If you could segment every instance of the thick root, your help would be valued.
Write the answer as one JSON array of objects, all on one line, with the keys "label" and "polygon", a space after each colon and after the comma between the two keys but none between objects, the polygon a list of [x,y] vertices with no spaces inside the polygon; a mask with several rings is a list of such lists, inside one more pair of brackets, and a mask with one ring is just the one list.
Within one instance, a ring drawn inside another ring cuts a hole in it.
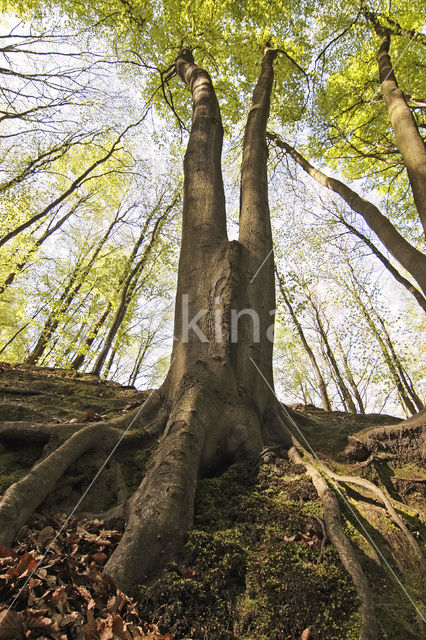
[{"label": "thick root", "polygon": [[364,574],[355,551],[342,529],[340,517],[340,510],[338,502],[335,496],[328,486],[325,480],[313,465],[302,458],[294,446],[288,452],[289,459],[298,464],[304,465],[307,473],[311,479],[323,504],[324,518],[328,535],[333,545],[336,549],[343,565],[351,577],[361,602],[361,612],[362,622],[360,631],[359,640],[377,640],[378,635],[375,612],[367,580]]},{"label": "thick root", "polygon": [[180,550],[187,532],[193,523],[195,493],[199,475],[204,471],[213,469],[225,460],[229,462],[239,458],[255,460],[263,448],[258,416],[243,401],[240,405],[237,395],[224,407],[223,399],[218,398],[217,391],[198,381],[188,387],[185,383],[175,401],[163,435],[142,483],[129,502],[129,517],[124,535],[105,567],[105,572],[115,579],[120,589],[126,592],[135,584],[143,582],[157,572]]},{"label": "thick root", "polygon": [[3,495],[0,502],[0,544],[6,546],[10,545],[20,529],[40,504],[54,488],[57,482],[71,464],[103,438],[107,429],[107,424],[97,423],[79,430],[64,443],[44,459],[34,466],[26,476],[8,488]]},{"label": "thick root", "polygon": [[382,490],[373,483],[366,479],[360,477],[346,476],[342,476],[335,474],[324,465],[324,470],[331,479],[339,483],[344,483],[357,485],[369,490],[380,499],[385,506],[394,521],[400,528],[422,566],[426,571],[426,564],[425,559],[419,545],[393,506],[390,500]]},{"label": "thick root", "polygon": [[105,572],[115,579],[119,588],[125,592],[134,584],[143,581],[162,566],[182,544],[186,533],[192,523],[195,493],[202,454],[206,439],[207,421],[200,420],[196,414],[200,412],[199,393],[194,387],[185,393],[172,412],[166,427],[167,435],[162,438],[155,455],[139,488],[130,500],[130,513],[125,532],[117,548],[105,566]]}]

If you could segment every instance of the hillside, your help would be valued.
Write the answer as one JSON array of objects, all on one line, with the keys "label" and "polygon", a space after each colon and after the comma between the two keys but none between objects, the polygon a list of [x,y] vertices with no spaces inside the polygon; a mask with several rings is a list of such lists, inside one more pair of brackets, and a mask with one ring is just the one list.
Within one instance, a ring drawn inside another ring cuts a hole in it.
[{"label": "hillside", "polygon": [[[63,476],[52,495],[42,503],[19,534],[12,551],[1,548],[0,598],[4,605],[14,605],[0,625],[0,638],[118,638],[246,640],[357,639],[359,619],[357,594],[326,534],[320,500],[302,465],[297,465],[269,450],[254,468],[243,464],[232,464],[222,475],[201,479],[196,498],[194,526],[180,555],[147,585],[136,587],[130,598],[118,595],[114,585],[99,573],[118,541],[124,526],[126,508],[117,510],[116,505],[125,503],[142,478],[150,454],[135,436],[123,441],[70,519],[65,521],[89,486],[106,457],[104,443],[82,456]],[[43,436],[42,424],[57,424],[59,441],[77,421],[105,420],[119,414],[124,415],[146,399],[147,393],[88,375],[38,367],[2,365],[0,376],[1,408],[0,491],[19,479],[56,444]],[[344,530],[356,548],[373,594],[381,639],[422,638],[419,613],[421,590],[419,566],[402,532],[377,497],[364,488],[340,484],[339,495]],[[346,414],[297,405],[296,409],[304,436],[322,463],[341,475],[356,475],[376,482],[386,492],[411,533],[419,540],[423,530],[426,480],[419,458],[382,453],[356,461],[354,457],[363,458],[360,442],[371,429],[400,423],[392,416]],[[27,438],[15,430],[24,420],[27,427]],[[350,450],[344,448],[355,433]]]}]

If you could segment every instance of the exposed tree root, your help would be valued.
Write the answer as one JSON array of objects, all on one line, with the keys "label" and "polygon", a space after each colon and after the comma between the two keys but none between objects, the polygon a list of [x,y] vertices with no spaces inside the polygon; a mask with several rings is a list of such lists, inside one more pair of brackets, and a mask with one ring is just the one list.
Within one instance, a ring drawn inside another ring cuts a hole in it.
[{"label": "exposed tree root", "polygon": [[46,425],[42,424],[33,425],[32,423],[24,422],[25,423],[17,422],[2,422],[0,425],[0,440],[21,440],[27,442],[38,442],[44,444],[48,443],[52,435],[53,430],[49,429]]},{"label": "exposed tree root", "polygon": [[[364,488],[372,492],[384,505],[395,523],[401,530],[423,568],[426,569],[426,564],[425,559],[419,545],[395,509],[390,499],[379,487],[369,480],[356,476],[341,476],[335,473],[321,461],[321,468],[328,477],[334,482],[348,484],[353,484]],[[297,448],[315,465],[314,457],[294,438]]]},{"label": "exposed tree root", "polygon": [[[47,443],[47,447],[65,432],[68,436],[70,430],[76,430],[63,444],[56,448],[32,468],[27,475],[7,489],[0,500],[0,544],[7,546],[11,544],[20,529],[35,510],[54,489],[56,484],[68,468],[87,451],[96,446],[112,446],[124,435],[117,427],[129,426],[133,421],[138,427],[145,414],[148,419],[152,418],[152,408],[157,409],[157,401],[147,406],[146,413],[144,412],[145,406],[106,422],[98,422],[89,424],[41,425],[41,429],[30,423],[5,423],[0,431],[0,438],[9,439],[19,439]],[[160,423],[158,418],[150,421],[149,429],[143,431],[142,438],[145,444],[157,436]],[[39,437],[30,437],[37,433]],[[137,439],[142,436],[138,432]]]},{"label": "exposed tree root", "polygon": [[[229,412],[224,411],[223,402],[218,400],[215,390],[207,389],[205,382],[198,382],[189,387],[185,385],[175,402],[162,437],[141,485],[129,501],[129,517],[124,535],[105,567],[105,572],[113,576],[120,588],[125,592],[135,583],[142,582],[159,570],[170,558],[174,557],[182,545],[186,534],[193,522],[195,493],[198,477],[202,471],[213,468],[220,459],[236,459],[239,455],[244,459],[256,459],[263,447],[258,421],[245,406],[246,423],[257,424],[257,440],[240,416],[232,426],[224,415],[238,416],[241,409],[235,400],[229,408]],[[245,438],[241,435],[244,428]]]},{"label": "exposed tree root", "polygon": [[400,528],[421,564],[424,569],[426,569],[426,563],[422,552],[417,542],[393,506],[389,498],[380,488],[370,481],[361,477],[347,476],[341,476],[334,473],[325,466],[324,465],[324,470],[331,479],[339,483],[345,483],[357,485],[369,490],[377,496],[383,503],[394,521]]},{"label": "exposed tree root", "polygon": [[34,466],[26,476],[8,488],[0,500],[0,544],[9,546],[22,526],[39,505],[54,488],[56,483],[70,465],[91,448],[104,436],[105,426],[101,422],[86,427],[74,434],[63,444],[44,459]]},{"label": "exposed tree root", "polygon": [[301,457],[295,446],[288,450],[289,459],[298,464],[304,465],[307,473],[310,477],[322,502],[324,511],[324,518],[328,535],[333,545],[336,549],[343,565],[350,575],[354,584],[361,602],[361,613],[362,621],[359,640],[377,640],[378,635],[375,612],[367,580],[364,574],[355,551],[342,529],[340,518],[340,509],[337,499],[322,476],[312,464]]}]

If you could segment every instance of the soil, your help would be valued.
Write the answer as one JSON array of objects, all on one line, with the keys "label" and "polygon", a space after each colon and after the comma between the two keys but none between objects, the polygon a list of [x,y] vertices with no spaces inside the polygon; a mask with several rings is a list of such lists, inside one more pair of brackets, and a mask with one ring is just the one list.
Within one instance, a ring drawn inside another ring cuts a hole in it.
[{"label": "soil", "polygon": [[[303,467],[271,454],[254,468],[239,463],[228,468],[221,476],[200,479],[196,498],[194,526],[181,553],[148,584],[138,586],[132,594],[144,621],[155,624],[158,635],[149,637],[202,640],[297,640],[303,636],[312,640],[356,640],[359,630],[359,605],[354,588],[333,547],[324,538],[321,503]],[[424,637],[420,619],[422,584],[419,568],[403,536],[377,498],[362,488],[346,485],[338,490],[344,529],[357,549],[374,598],[381,640],[419,639]],[[364,443],[368,428],[399,424],[399,418],[375,414],[361,416],[297,405],[292,408],[303,416],[300,439],[314,451],[317,458],[341,475],[361,475],[387,490],[404,522],[420,542],[425,529],[426,475],[420,461],[389,452],[360,460],[347,459],[348,436]],[[86,374],[39,367],[0,365],[0,420],[9,422],[56,423],[62,425],[78,420],[104,419],[127,412],[145,400],[150,392],[127,387]],[[150,453],[133,443],[119,449],[78,510],[77,518],[111,509],[117,502],[117,467],[121,468],[121,481],[129,497],[141,481]],[[88,454],[71,466],[58,485],[54,495],[45,500],[33,518],[61,517],[70,512],[102,463],[96,454]],[[19,479],[46,453],[44,443],[0,440],[0,492]],[[74,625],[71,638],[85,638],[83,632]],[[125,522],[118,517],[112,529],[122,531]],[[27,637],[57,637],[29,632]],[[104,611],[95,607],[94,616],[102,617]],[[83,621],[87,612],[81,611]]]}]

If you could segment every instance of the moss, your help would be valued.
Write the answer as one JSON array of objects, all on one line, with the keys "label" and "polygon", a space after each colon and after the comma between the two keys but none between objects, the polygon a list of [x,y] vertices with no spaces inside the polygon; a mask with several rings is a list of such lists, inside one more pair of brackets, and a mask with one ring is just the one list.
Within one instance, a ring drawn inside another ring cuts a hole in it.
[{"label": "moss", "polygon": [[42,455],[43,446],[36,443],[27,444],[22,442],[9,441],[5,444],[0,444],[0,494],[6,490],[10,485],[16,482],[26,474]]},{"label": "moss", "polygon": [[307,626],[313,627],[316,640],[355,640],[359,627],[357,599],[351,581],[343,570],[333,549],[326,547],[323,563],[317,564],[320,542],[313,534],[311,546],[291,538],[299,532],[311,533],[315,522],[311,514],[320,512],[320,504],[313,496],[303,477],[297,477],[299,470],[289,463],[283,462],[276,468],[261,467],[257,479],[245,465],[234,465],[220,477],[201,480],[196,498],[195,529],[190,532],[185,546],[176,563],[169,564],[150,585],[138,587],[137,596],[148,615],[157,621],[161,629],[176,634],[176,640],[184,638],[226,640],[261,640],[297,638]]},{"label": "moss", "polygon": [[146,449],[136,449],[128,447],[124,442],[117,452],[116,459],[121,465],[122,473],[124,481],[128,489],[129,495],[131,495],[139,486],[144,476],[146,468],[152,452]]}]

